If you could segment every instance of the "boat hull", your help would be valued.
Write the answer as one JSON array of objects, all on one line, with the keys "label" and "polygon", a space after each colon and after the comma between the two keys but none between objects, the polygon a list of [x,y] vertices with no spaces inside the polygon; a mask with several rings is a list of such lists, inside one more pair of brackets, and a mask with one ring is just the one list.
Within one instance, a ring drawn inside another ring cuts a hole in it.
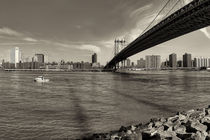
[{"label": "boat hull", "polygon": [[34,82],[44,83],[45,82],[49,82],[49,79],[46,79],[36,78],[35,77]]}]

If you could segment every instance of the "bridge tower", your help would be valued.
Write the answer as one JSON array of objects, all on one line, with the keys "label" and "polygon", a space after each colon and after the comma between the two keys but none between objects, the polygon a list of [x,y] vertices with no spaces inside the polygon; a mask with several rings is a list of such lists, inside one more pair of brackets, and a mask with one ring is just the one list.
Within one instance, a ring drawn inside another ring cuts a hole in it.
[{"label": "bridge tower", "polygon": [[[123,48],[124,50],[125,45],[126,47],[126,43],[125,39],[115,39],[114,44],[114,56],[116,56]],[[116,65],[115,63],[115,68],[119,68],[119,63],[117,63]],[[123,66],[123,63],[120,65]]]},{"label": "bridge tower", "polygon": [[114,44],[114,56],[116,56],[123,48],[124,50],[125,45],[126,47],[126,43],[125,39],[115,39]]}]

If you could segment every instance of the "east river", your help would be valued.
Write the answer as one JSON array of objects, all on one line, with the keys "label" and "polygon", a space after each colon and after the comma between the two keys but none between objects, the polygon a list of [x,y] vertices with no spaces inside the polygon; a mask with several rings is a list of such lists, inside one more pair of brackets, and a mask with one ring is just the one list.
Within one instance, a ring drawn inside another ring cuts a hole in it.
[{"label": "east river", "polygon": [[[118,130],[121,125],[128,126],[126,125],[137,124],[148,121],[151,118],[163,116],[167,117],[177,112],[194,108],[198,108],[205,107],[210,104],[210,72],[204,71],[165,71],[141,72],[137,74],[104,73],[100,72],[93,73],[91,72],[55,73],[51,73],[15,72],[6,72],[0,71],[0,139],[59,139],[66,138],[75,139],[90,133],[108,132],[112,130]],[[51,80],[49,83],[36,83],[32,80],[39,75],[43,75]]]}]

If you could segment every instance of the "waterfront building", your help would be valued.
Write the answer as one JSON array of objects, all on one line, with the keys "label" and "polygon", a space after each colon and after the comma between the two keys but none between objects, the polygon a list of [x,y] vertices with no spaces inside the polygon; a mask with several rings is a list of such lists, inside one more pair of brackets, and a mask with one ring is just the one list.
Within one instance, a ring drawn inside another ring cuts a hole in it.
[{"label": "waterfront building", "polygon": [[173,54],[170,54],[169,57],[169,67],[174,68],[178,67],[177,66],[177,56],[174,52]]},{"label": "waterfront building", "polygon": [[81,63],[79,62],[77,62],[73,64],[73,68],[76,69],[81,69]]},{"label": "waterfront building", "polygon": [[5,69],[15,69],[15,64],[13,63],[7,62],[3,62],[5,63],[1,66]]},{"label": "waterfront building", "polygon": [[32,65],[31,67],[32,63],[33,62],[24,62],[23,65],[23,69],[31,69]]},{"label": "waterfront building", "polygon": [[[84,62],[84,69],[91,69],[91,63],[87,62]],[[99,64],[98,64],[99,66],[101,65]]]},{"label": "waterfront building", "polygon": [[209,62],[210,64],[210,59],[208,58],[201,57],[198,57],[194,58],[194,67],[198,68],[205,67],[209,67],[210,66]]},{"label": "waterfront building", "polygon": [[131,65],[131,60],[130,59],[126,59],[127,64],[126,62],[126,67],[130,67]]},{"label": "waterfront building", "polygon": [[207,60],[207,66],[209,69],[210,65],[210,58],[207,58],[208,62]]},{"label": "waterfront building", "polygon": [[192,67],[192,65],[191,54],[189,54],[185,53],[183,56],[183,67]]},{"label": "waterfront building", "polygon": [[68,70],[73,70],[73,65],[72,64],[68,64]]},{"label": "waterfront building", "polygon": [[140,68],[145,68],[145,60],[142,58],[139,59],[141,60],[137,60],[137,67]]},{"label": "waterfront building", "polygon": [[134,62],[132,62],[131,65],[133,68],[135,66]]},{"label": "waterfront building", "polygon": [[23,69],[23,64],[20,60],[19,64],[18,62],[16,68],[19,69]]},{"label": "waterfront building", "polygon": [[93,63],[92,66],[92,68],[100,68],[100,63]]},{"label": "waterfront building", "polygon": [[19,48],[20,47],[14,47],[16,48],[12,48],[10,51],[10,63],[16,64],[15,65],[15,69],[17,66],[17,62],[18,64],[21,60],[21,52]]},{"label": "waterfront building", "polygon": [[167,60],[161,63],[161,68],[168,68],[169,66],[169,61],[166,59]]},{"label": "waterfront building", "polygon": [[2,63],[2,67],[4,65],[5,61],[3,58]]},{"label": "waterfront building", "polygon": [[179,67],[183,67],[183,63],[180,59],[178,62],[177,60],[177,66]]},{"label": "waterfront building", "polygon": [[40,62],[39,64],[37,56],[33,56],[35,57],[32,57],[31,68],[32,69],[39,69],[40,67]]},{"label": "waterfront building", "polygon": [[97,54],[95,52],[92,56],[92,63],[97,63]]},{"label": "waterfront building", "polygon": [[44,62],[44,54],[35,54],[35,55],[37,58],[37,62],[41,63],[42,65]]},{"label": "waterfront building", "polygon": [[160,69],[161,65],[161,59],[160,55],[149,55],[147,56],[146,57],[146,69]]}]

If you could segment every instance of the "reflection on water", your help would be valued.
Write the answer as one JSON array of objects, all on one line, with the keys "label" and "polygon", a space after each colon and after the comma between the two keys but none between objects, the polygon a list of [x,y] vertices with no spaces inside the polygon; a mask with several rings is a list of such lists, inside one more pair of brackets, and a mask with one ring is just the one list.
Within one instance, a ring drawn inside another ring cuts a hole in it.
[{"label": "reflection on water", "polygon": [[166,116],[170,115],[178,111],[207,106],[210,98],[209,92],[210,88],[210,73],[205,72],[162,71],[160,72],[142,72],[138,74],[101,73],[48,73],[44,74],[51,81],[48,83],[37,83],[33,82],[34,77],[41,75],[43,73],[21,72],[0,72],[0,108],[1,112],[0,117],[0,138],[17,139],[41,139],[64,138],[76,138],[89,133],[100,132],[104,132],[117,129],[122,125],[129,125],[147,121],[150,117]]}]

